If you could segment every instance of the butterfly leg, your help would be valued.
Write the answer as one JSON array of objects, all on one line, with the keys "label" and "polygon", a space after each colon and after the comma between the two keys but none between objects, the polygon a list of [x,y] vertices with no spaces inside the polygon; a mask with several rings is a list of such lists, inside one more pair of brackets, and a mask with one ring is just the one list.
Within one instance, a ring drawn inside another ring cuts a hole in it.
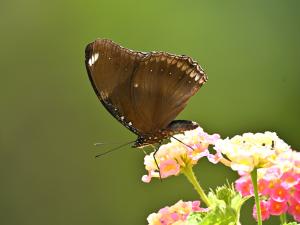
[{"label": "butterfly leg", "polygon": [[162,179],[160,169],[157,161],[155,155],[156,157],[156,153],[158,152],[160,145],[156,147],[154,146],[153,145],[154,150],[153,157],[156,165],[158,169],[160,179],[162,182]]}]

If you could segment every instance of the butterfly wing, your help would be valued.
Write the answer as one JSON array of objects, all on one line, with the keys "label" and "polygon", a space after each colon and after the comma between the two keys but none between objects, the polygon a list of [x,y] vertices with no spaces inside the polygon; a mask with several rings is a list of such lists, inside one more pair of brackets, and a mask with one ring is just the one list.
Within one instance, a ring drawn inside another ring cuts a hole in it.
[{"label": "butterfly wing", "polygon": [[137,124],[135,113],[133,110],[131,98],[131,78],[135,71],[139,65],[140,58],[143,57],[143,53],[133,52],[120,46],[109,40],[103,39],[99,39],[92,43],[88,44],[85,51],[86,53],[86,58],[85,62],[87,71],[94,90],[103,105],[116,119],[133,132],[138,134],[140,133],[132,124]]},{"label": "butterfly wing", "polygon": [[134,110],[143,122],[141,130],[145,133],[153,133],[161,129],[166,128],[185,107],[189,98],[195,94],[202,85],[202,84],[206,82],[207,78],[203,71],[196,62],[194,62],[191,58],[184,56],[177,56],[161,52],[152,52],[143,58],[133,77],[131,86],[133,99]]},{"label": "butterfly wing", "polygon": [[189,57],[172,55],[167,53],[158,53],[154,52],[148,53],[135,52],[118,45],[109,40],[97,40],[86,47],[86,66],[92,86],[101,102],[104,106],[116,119],[133,132],[137,134],[150,134],[166,127],[184,108],[189,98],[196,93],[199,88],[207,79],[203,71],[196,62],[192,61]]}]

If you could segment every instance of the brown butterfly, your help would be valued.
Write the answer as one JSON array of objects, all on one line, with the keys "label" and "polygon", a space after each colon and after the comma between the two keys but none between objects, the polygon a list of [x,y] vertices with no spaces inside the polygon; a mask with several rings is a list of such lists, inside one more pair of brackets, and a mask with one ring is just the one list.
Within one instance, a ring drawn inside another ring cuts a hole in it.
[{"label": "brown butterfly", "polygon": [[87,71],[93,88],[99,99],[108,112],[114,116],[118,121],[138,136],[133,146],[137,148],[155,144],[160,144],[164,139],[172,137],[173,135],[197,128],[198,124],[194,122],[185,120],[174,120],[177,115],[184,109],[190,97],[194,95],[203,84],[207,81],[207,77],[201,67],[188,56],[179,56],[163,52],[147,52],[149,53],[135,51],[122,47],[110,40],[104,39],[99,39],[87,45],[85,52],[85,62]]}]

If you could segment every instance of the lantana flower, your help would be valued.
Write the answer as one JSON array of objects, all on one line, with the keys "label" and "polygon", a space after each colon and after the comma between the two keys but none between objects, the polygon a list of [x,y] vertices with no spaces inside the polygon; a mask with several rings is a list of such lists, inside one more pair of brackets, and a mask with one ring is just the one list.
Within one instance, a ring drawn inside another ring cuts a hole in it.
[{"label": "lantana flower", "polygon": [[289,200],[290,196],[288,189],[284,188],[280,183],[278,183],[271,189],[270,194],[270,198],[277,202],[287,202]]},{"label": "lantana flower", "polygon": [[150,153],[151,154],[145,156],[144,161],[145,167],[149,174],[142,176],[142,181],[149,183],[154,176],[158,178],[160,174],[162,179],[174,175],[178,175],[182,170],[188,166],[192,166],[196,164],[201,157],[207,157],[211,162],[216,163],[221,157],[220,153],[216,153],[215,155],[210,154],[208,148],[210,145],[214,145],[221,137],[217,134],[210,135],[203,131],[204,130],[200,127],[193,130],[184,132],[184,134],[180,134],[173,136],[176,138],[171,138],[171,142],[161,146],[155,155],[155,158],[158,164],[158,168],[154,159],[154,152]]},{"label": "lantana flower", "polygon": [[[262,219],[263,221],[269,219],[270,215],[269,209],[270,205],[268,201],[261,201],[260,203],[261,211]],[[253,216],[257,221],[257,214],[256,207],[254,204],[253,211]]]},{"label": "lantana flower", "polygon": [[249,173],[255,168],[261,168],[270,167],[275,159],[277,155],[290,150],[290,146],[278,137],[276,133],[268,131],[264,133],[245,133],[242,135],[237,135],[230,139],[229,138],[223,139],[225,140],[219,139],[215,144],[215,150],[225,155],[231,162],[231,168],[242,173]]},{"label": "lantana flower", "polygon": [[236,179],[235,186],[236,190],[244,197],[244,196],[248,196],[252,194],[253,192],[252,182],[250,176],[244,176],[240,177],[237,181]]},{"label": "lantana flower", "polygon": [[272,199],[270,199],[269,202],[269,211],[271,215],[278,215],[276,216],[286,213],[288,209],[288,205],[287,202],[283,201],[283,202],[276,201]]},{"label": "lantana flower", "polygon": [[[273,161],[271,167],[258,169],[258,188],[261,198],[265,200],[261,204],[263,221],[268,218],[266,210],[267,208],[269,215],[280,215],[287,212],[293,216],[296,221],[300,222],[300,173],[299,169],[300,153],[289,149],[291,150],[284,151],[277,155]],[[236,191],[237,190],[243,195],[253,195],[251,179],[249,175],[245,174],[235,182]],[[256,218],[256,210],[255,208],[252,215]]]},{"label": "lantana flower", "polygon": [[181,200],[172,206],[167,206],[161,209],[156,213],[153,213],[148,216],[147,220],[149,225],[187,225],[187,218],[191,212],[206,212],[209,210],[208,209],[200,207],[200,201],[189,201],[185,202]]},{"label": "lantana flower", "polygon": [[299,222],[300,220],[300,201],[297,200],[293,198],[291,198],[290,201],[290,205],[288,211],[292,216],[293,214],[294,219]]},{"label": "lantana flower", "polygon": [[277,156],[274,160],[273,163],[281,172],[282,173],[289,171],[294,171],[295,174],[300,174],[300,152],[294,151],[293,152],[290,148],[289,150],[281,152]]}]

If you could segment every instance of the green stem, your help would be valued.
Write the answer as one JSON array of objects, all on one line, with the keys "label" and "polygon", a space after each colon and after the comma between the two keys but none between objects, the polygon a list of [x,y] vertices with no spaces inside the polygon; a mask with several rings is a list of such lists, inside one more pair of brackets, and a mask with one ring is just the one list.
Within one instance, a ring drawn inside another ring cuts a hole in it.
[{"label": "green stem", "polygon": [[211,205],[209,200],[207,196],[202,188],[199,183],[192,169],[192,166],[187,166],[183,171],[183,173],[187,178],[189,181],[193,186],[198,193],[201,199],[207,206],[208,208]]},{"label": "green stem", "polygon": [[257,169],[256,168],[252,171],[251,176],[254,192],[255,200],[257,215],[257,219],[258,225],[262,225],[262,221],[261,210],[259,197],[258,192],[257,174]]},{"label": "green stem", "polygon": [[280,215],[280,219],[281,225],[285,224],[287,222],[286,219],[286,214],[285,213]]}]

